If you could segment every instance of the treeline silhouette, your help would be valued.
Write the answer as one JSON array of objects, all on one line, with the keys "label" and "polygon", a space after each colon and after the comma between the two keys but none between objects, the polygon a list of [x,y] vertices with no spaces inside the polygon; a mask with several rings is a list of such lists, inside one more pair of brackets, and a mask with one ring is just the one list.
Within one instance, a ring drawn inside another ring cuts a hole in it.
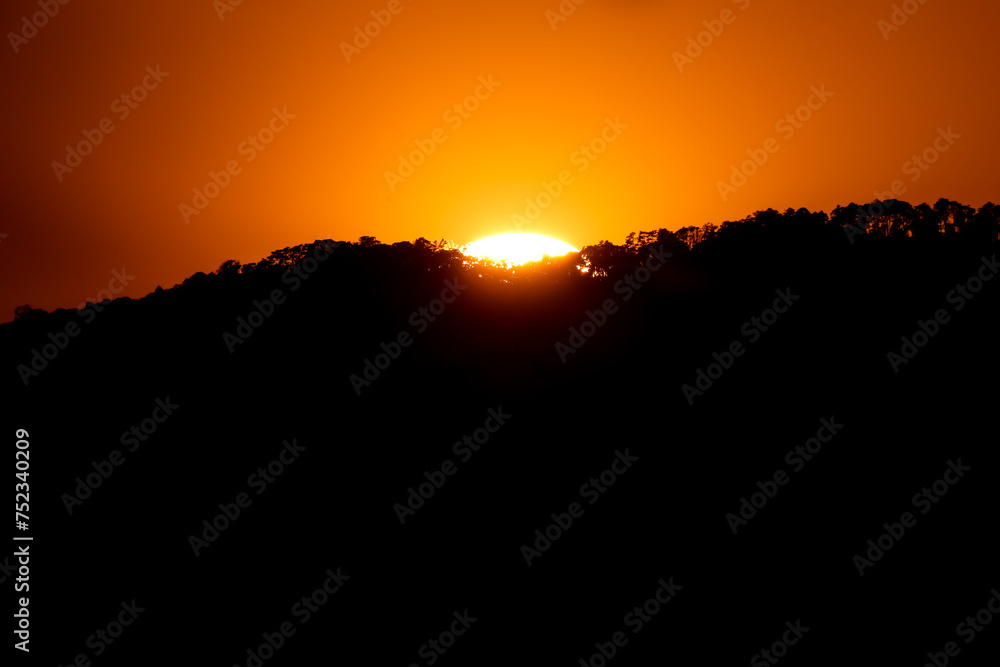
[{"label": "treeline silhouette", "polygon": [[[174,645],[181,615],[185,636],[205,663],[246,664],[246,650],[289,618],[289,607],[339,565],[352,578],[267,664],[299,664],[351,644],[377,664],[426,664],[416,650],[465,608],[480,621],[441,659],[461,664],[578,664],[621,629],[623,615],[654,595],[661,577],[686,587],[614,657],[614,664],[652,664],[652,659],[742,662],[779,638],[785,621],[800,619],[812,629],[785,660],[809,664],[857,661],[861,650],[920,665],[989,594],[996,558],[982,508],[995,506],[995,391],[989,381],[1000,368],[995,336],[1000,284],[987,278],[998,242],[998,207],[971,208],[942,199],[932,206],[885,200],[820,212],[769,209],[722,225],[636,231],[619,244],[604,240],[565,256],[517,267],[466,258],[449,242],[316,241],[284,248],[251,265],[231,260],[150,295],[46,313],[25,307],[0,332],[9,427],[32,432],[32,518],[46,539],[38,557],[39,626],[61,628],[47,648],[54,662],[69,663],[99,619],[133,596],[150,610],[100,661],[136,663],[150,646]],[[973,469],[862,577],[852,561],[957,457]],[[189,542],[292,437],[308,449],[196,558]],[[167,396],[181,406],[69,515],[64,498]],[[725,518],[780,468],[792,478],[735,536]],[[528,567],[520,550],[574,501],[585,512]],[[394,508],[449,458],[458,470],[402,525]],[[845,426],[801,472],[792,472],[784,458],[832,417]],[[626,449],[639,460],[590,506],[579,491]],[[452,448],[499,407],[513,416],[466,462]],[[907,363],[895,368],[887,356],[930,329]],[[985,635],[961,656],[971,664],[995,647]],[[691,400],[683,390],[705,374],[712,382]],[[779,291],[793,304],[778,312]]]},{"label": "treeline silhouette", "polygon": [[[843,247],[842,241],[889,239],[900,241],[911,238],[919,241],[960,240],[971,244],[993,242],[1000,236],[1000,207],[990,202],[978,209],[941,197],[933,206],[923,203],[915,206],[897,199],[835,207],[831,214],[789,208],[782,212],[771,209],[758,211],[741,220],[682,227],[674,231],[663,229],[631,232],[620,245],[604,240],[584,247],[579,254],[537,262],[514,269],[486,260],[473,260],[463,255],[452,241],[419,239],[384,245],[373,236],[362,236],[355,243],[326,240],[279,249],[257,262],[242,264],[236,260],[225,260],[213,274],[197,272],[179,286],[197,285],[212,275],[230,279],[237,275],[280,273],[297,264],[317,247],[326,252],[344,246],[337,256],[343,261],[367,261],[385,266],[421,266],[473,271],[479,277],[526,281],[541,277],[574,279],[583,273],[598,279],[636,269],[648,254],[648,246],[657,245],[683,259],[698,258],[709,262],[731,254],[763,249],[812,250],[817,242]],[[15,309],[15,319],[38,318],[45,312],[25,304]]]}]

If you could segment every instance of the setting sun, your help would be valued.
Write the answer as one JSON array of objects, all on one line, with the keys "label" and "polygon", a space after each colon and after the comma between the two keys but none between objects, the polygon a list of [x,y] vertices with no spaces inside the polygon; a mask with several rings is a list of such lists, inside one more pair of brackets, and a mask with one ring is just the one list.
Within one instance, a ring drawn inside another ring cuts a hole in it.
[{"label": "setting sun", "polygon": [[561,256],[571,252],[578,252],[578,249],[560,240],[538,234],[520,233],[508,233],[487,237],[473,242],[462,248],[462,252],[467,256],[484,258],[514,265],[520,265],[527,262],[541,260],[545,255],[554,256]]}]

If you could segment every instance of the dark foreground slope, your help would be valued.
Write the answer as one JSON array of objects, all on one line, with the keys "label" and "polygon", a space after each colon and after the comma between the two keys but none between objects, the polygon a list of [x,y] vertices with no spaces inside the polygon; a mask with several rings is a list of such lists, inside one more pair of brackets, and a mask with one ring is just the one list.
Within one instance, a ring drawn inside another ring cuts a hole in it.
[{"label": "dark foreground slope", "polygon": [[[4,360],[5,438],[21,427],[31,435],[31,652],[49,664],[71,664],[79,653],[96,664],[179,662],[228,665],[282,664],[451,664],[604,664],[595,652],[616,653],[607,664],[745,663],[773,645],[783,664],[922,664],[954,640],[964,665],[984,664],[1000,645],[1000,623],[963,636],[958,624],[985,607],[1000,581],[996,565],[996,318],[1000,280],[987,281],[970,300],[953,291],[992,263],[996,244],[958,239],[848,239],[839,229],[800,237],[749,236],[737,246],[674,251],[639,289],[627,288],[636,264],[610,267],[608,279],[576,278],[558,269],[510,284],[478,277],[445,252],[418,257],[401,250],[340,245],[296,289],[287,268],[202,277],[141,300],[109,303],[88,323],[76,310],[25,318],[0,328]],[[25,387],[16,369],[70,321],[82,329]],[[897,373],[887,358],[940,310],[949,318]],[[243,343],[223,338],[276,290],[285,298]],[[405,331],[412,339],[369,385],[352,382],[380,352]],[[98,637],[131,601],[143,609],[112,644]],[[593,336],[571,341],[571,327],[582,329],[607,299],[613,307]],[[443,294],[453,301],[432,322],[418,313]],[[699,377],[699,369],[717,377],[699,396],[681,390]],[[126,432],[154,414],[163,420],[142,440]],[[477,450],[460,441],[486,426],[494,430]],[[762,507],[738,522],[743,497]],[[405,511],[413,487],[430,498]]]}]

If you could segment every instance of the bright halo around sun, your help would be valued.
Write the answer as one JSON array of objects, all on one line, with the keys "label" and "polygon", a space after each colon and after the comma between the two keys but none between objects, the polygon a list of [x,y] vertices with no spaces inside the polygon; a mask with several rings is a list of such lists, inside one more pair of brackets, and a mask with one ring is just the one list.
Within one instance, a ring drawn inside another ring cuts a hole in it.
[{"label": "bright halo around sun", "polygon": [[569,244],[553,238],[537,234],[521,233],[508,233],[488,237],[472,242],[462,249],[463,254],[473,257],[483,258],[512,265],[520,265],[527,262],[541,260],[544,255],[558,257],[578,250]]}]

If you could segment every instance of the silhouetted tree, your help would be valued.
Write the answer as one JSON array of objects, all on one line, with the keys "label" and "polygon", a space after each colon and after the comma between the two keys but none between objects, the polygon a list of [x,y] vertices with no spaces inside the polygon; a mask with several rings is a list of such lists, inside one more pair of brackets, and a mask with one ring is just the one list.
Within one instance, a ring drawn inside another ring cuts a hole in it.
[{"label": "silhouetted tree", "polygon": [[604,277],[631,269],[638,265],[638,258],[636,254],[630,251],[624,246],[619,246],[604,240],[596,244],[584,247],[580,253],[583,258],[591,267],[591,275],[595,277]]},{"label": "silhouetted tree", "polygon": [[988,201],[977,211],[967,229],[967,234],[972,240],[984,242],[994,241],[998,239],[998,232],[1000,232],[1000,207]]},{"label": "silhouetted tree", "polygon": [[910,235],[910,228],[915,214],[913,208],[909,203],[893,199],[885,202],[886,208],[883,217],[884,233],[885,237],[902,238]]},{"label": "silhouetted tree", "polygon": [[219,267],[216,272],[217,275],[231,276],[239,273],[242,267],[241,262],[231,259],[223,262]]},{"label": "silhouetted tree", "polygon": [[971,223],[975,213],[974,209],[954,201],[949,200],[945,198],[940,198],[934,205],[934,209],[938,214],[941,227],[941,233],[948,237],[960,234],[967,224]]},{"label": "silhouetted tree", "polygon": [[912,238],[921,239],[932,239],[938,235],[940,226],[939,213],[925,203],[921,203],[914,209],[914,217],[910,224],[910,230]]},{"label": "silhouetted tree", "polygon": [[34,308],[28,304],[23,304],[25,305],[17,306],[14,310],[14,320],[36,320],[45,315],[46,311]]},{"label": "silhouetted tree", "polygon": [[686,255],[689,251],[688,247],[675,233],[665,229],[660,229],[657,233],[656,243],[663,248],[665,252],[671,253],[675,256],[682,255]]}]

